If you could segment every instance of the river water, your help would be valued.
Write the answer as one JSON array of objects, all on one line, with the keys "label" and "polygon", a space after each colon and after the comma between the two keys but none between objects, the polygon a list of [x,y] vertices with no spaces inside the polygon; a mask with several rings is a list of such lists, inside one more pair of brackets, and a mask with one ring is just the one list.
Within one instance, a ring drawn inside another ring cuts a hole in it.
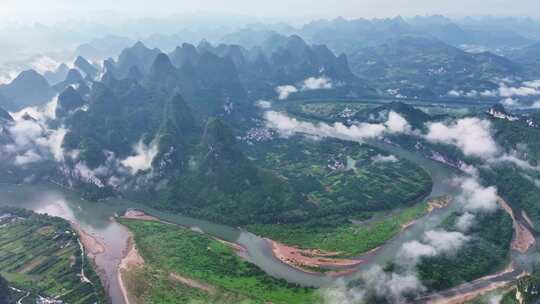
[{"label": "river water", "polygon": [[[335,282],[335,278],[318,274],[311,274],[300,271],[282,263],[272,255],[272,250],[265,240],[250,233],[226,226],[155,210],[130,201],[119,199],[111,199],[99,202],[91,202],[84,200],[76,193],[51,185],[22,185],[0,184],[0,205],[17,206],[60,217],[75,223],[87,232],[93,235],[103,243],[107,250],[103,253],[96,256],[95,261],[103,281],[107,284],[109,294],[113,304],[123,304],[124,301],[118,285],[117,269],[120,261],[123,257],[129,235],[127,229],[110,218],[116,215],[122,214],[129,208],[136,208],[167,221],[190,227],[196,227],[213,236],[242,245],[247,249],[246,258],[271,275],[288,281],[306,286],[320,287],[329,285]],[[363,257],[368,262],[358,267],[362,269],[374,264],[384,264],[394,258],[403,242],[420,238],[424,232],[437,226],[443,218],[457,207],[452,203],[450,207],[436,210],[429,215],[419,220],[415,224],[373,253]],[[373,145],[420,165],[429,172],[433,180],[433,190],[427,199],[448,194],[453,194],[457,191],[452,180],[457,173],[448,167],[397,147],[379,142],[369,142]],[[359,273],[354,273],[348,279],[356,277]]]}]

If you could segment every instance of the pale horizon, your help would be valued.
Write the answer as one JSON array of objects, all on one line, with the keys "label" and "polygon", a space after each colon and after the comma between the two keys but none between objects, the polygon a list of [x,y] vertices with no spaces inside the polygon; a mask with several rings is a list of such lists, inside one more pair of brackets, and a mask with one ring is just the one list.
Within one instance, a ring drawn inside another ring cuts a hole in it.
[{"label": "pale horizon", "polygon": [[519,1],[495,0],[486,1],[448,0],[437,1],[421,0],[405,1],[379,0],[341,1],[337,6],[333,1],[325,0],[315,2],[304,0],[291,1],[279,0],[267,2],[240,0],[233,0],[225,3],[217,0],[201,1],[187,1],[157,0],[148,5],[148,1],[138,0],[131,1],[121,0],[112,2],[99,0],[88,3],[63,0],[53,1],[24,0],[19,1],[8,0],[0,4],[0,15],[4,20],[4,27],[8,22],[27,25],[34,23],[53,24],[71,19],[82,20],[86,22],[111,23],[140,18],[164,18],[176,15],[207,15],[258,18],[262,20],[268,20],[294,22],[294,21],[305,22],[309,20],[323,18],[332,19],[340,16],[348,19],[363,18],[390,18],[398,16],[409,17],[431,15],[442,15],[456,17],[521,17],[540,18],[540,5],[538,1],[528,0]]}]

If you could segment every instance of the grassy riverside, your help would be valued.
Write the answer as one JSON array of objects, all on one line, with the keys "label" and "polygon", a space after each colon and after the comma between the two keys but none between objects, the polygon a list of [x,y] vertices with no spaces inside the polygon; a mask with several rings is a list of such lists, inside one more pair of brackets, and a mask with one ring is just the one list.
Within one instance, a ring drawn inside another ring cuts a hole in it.
[{"label": "grassy riverside", "polygon": [[387,241],[396,235],[402,230],[403,226],[426,214],[428,209],[427,203],[419,203],[400,212],[379,220],[374,221],[365,225],[352,223],[339,227],[313,227],[302,225],[251,225],[246,228],[256,234],[264,236],[288,245],[294,245],[306,249],[319,249],[331,252],[341,252],[340,257],[354,257],[383,245]]},{"label": "grassy riverside", "polygon": [[[243,260],[228,246],[205,235],[176,226],[157,222],[121,219],[120,222],[128,227],[134,235],[135,244],[145,261],[144,267],[128,272],[126,280],[127,287],[131,292],[132,296],[144,303],[285,303],[318,303],[317,297],[313,289],[300,287],[271,277],[255,266]],[[175,275],[195,281],[206,286],[212,291],[192,288],[174,279]]]},{"label": "grassy riverside", "polygon": [[[86,258],[83,262],[76,232],[71,229],[69,223],[59,218],[55,218],[20,209],[6,208],[0,208],[0,272],[7,280],[11,286],[23,292],[12,292],[16,300],[29,294],[22,303],[34,303],[39,296],[49,298],[56,298],[70,304],[78,304],[107,303],[99,278]],[[82,265],[84,269],[84,274],[92,283],[83,282],[80,275]]]}]

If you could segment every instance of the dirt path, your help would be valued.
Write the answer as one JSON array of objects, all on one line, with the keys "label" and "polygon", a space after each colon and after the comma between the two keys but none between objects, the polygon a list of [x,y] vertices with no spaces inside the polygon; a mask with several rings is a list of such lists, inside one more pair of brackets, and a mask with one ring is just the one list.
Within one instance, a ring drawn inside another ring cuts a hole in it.
[{"label": "dirt path", "polygon": [[135,268],[142,267],[144,264],[144,259],[140,255],[137,249],[131,234],[128,240],[128,244],[124,258],[122,259],[118,268],[118,279],[119,283],[124,299],[125,304],[135,304],[136,302],[130,297],[129,292],[125,284],[124,279],[124,275]]},{"label": "dirt path", "polygon": [[170,273],[169,277],[173,280],[187,286],[201,290],[210,294],[214,294],[218,291],[213,286],[182,276],[175,273]]}]

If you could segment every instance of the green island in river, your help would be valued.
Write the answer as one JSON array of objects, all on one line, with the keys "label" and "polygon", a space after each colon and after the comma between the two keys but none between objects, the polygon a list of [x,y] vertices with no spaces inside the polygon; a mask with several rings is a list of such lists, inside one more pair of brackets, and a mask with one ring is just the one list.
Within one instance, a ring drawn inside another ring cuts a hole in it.
[{"label": "green island in river", "polygon": [[290,303],[307,304],[316,303],[320,301],[315,289],[298,286],[270,276],[237,255],[234,248],[227,244],[195,231],[170,224],[160,222],[128,219],[119,219],[120,223],[125,225],[132,231],[137,249],[145,263],[129,269],[123,276],[128,293],[138,303],[241,303],[245,304],[266,303]]}]

